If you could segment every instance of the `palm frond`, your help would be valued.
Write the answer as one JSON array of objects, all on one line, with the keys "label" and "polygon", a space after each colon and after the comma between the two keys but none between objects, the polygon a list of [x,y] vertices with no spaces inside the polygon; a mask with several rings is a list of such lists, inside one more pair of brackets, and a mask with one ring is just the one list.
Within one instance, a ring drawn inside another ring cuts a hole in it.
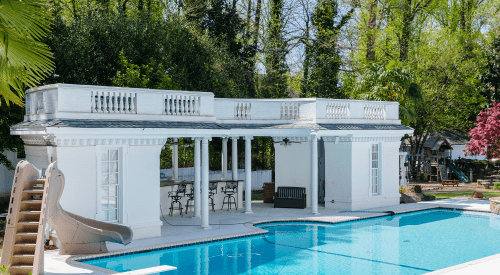
[{"label": "palm frond", "polygon": [[24,88],[38,85],[43,78],[53,70],[54,66],[49,48],[38,40],[45,36],[50,27],[50,14],[48,11],[47,4],[41,0],[0,0],[0,96],[4,97],[7,105],[11,102],[18,105],[22,105],[22,99],[24,95]]}]

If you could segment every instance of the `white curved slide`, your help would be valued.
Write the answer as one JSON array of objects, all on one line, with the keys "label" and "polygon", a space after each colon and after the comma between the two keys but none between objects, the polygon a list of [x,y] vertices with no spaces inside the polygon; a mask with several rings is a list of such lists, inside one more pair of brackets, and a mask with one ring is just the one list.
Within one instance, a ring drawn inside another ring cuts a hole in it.
[{"label": "white curved slide", "polygon": [[52,162],[47,169],[47,180],[50,184],[50,188],[47,203],[47,221],[56,232],[60,242],[61,246],[59,254],[72,254],[70,255],[101,253],[107,252],[106,241],[119,243],[126,245],[131,242],[133,235],[132,230],[126,226],[98,221],[82,217],[66,211],[60,206],[59,201],[64,188],[64,176],[57,167],[56,162]]}]

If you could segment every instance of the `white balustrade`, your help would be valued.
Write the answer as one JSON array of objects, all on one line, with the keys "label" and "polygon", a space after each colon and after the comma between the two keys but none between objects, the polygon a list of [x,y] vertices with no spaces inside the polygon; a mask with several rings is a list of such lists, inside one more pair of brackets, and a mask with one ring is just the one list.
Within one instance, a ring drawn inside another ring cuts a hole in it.
[{"label": "white balustrade", "polygon": [[385,104],[364,104],[364,118],[366,119],[381,120],[385,120]]},{"label": "white balustrade", "polygon": [[127,114],[137,114],[137,93],[129,92],[91,91],[91,113],[104,113]]},{"label": "white balustrade", "polygon": [[289,120],[295,120],[299,119],[299,103],[281,103],[280,106],[280,110],[281,116],[280,114],[280,119]]},{"label": "white balustrade", "polygon": [[311,98],[289,99],[244,99],[214,98],[213,93],[199,92],[139,89],[133,88],[88,86],[84,85],[61,84],[54,84],[27,90],[26,95],[26,121],[58,119],[85,119],[157,121],[209,122],[234,123],[238,120],[242,123],[284,123],[284,121],[326,123],[380,123],[384,124],[399,123],[399,104],[395,102],[376,102],[352,100]]},{"label": "white balustrade", "polygon": [[326,104],[326,118],[331,119],[349,119],[350,117],[350,105],[349,103],[341,102],[331,102]]},{"label": "white balustrade", "polygon": [[178,95],[172,95],[166,94],[168,95],[164,95],[164,107],[163,114],[177,116],[200,116],[200,96]]},{"label": "white balustrade", "polygon": [[236,103],[235,106],[235,119],[246,120],[251,119],[251,103]]}]

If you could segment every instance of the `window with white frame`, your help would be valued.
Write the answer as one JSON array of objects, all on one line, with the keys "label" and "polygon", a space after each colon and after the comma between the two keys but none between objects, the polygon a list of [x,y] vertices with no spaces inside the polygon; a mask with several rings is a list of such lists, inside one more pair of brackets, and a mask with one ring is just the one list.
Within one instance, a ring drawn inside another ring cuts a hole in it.
[{"label": "window with white frame", "polygon": [[101,152],[101,208],[103,212],[103,218],[105,221],[118,222],[119,181],[119,149],[110,149],[104,150],[104,148]]},{"label": "window with white frame", "polygon": [[379,194],[380,169],[379,160],[379,144],[372,144],[371,151],[371,193],[374,194]]}]

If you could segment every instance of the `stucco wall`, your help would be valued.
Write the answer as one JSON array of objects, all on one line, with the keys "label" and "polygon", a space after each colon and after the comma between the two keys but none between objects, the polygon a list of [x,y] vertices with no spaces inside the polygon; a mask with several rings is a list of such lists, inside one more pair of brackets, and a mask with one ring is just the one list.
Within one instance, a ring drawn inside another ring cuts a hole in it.
[{"label": "stucco wall", "polygon": [[161,235],[160,206],[160,188],[159,183],[160,181],[159,162],[161,146],[158,145],[154,146],[130,146],[128,155],[127,174],[125,194],[127,205],[128,220],[127,223],[134,231],[134,238],[152,237]]},{"label": "stucco wall", "polygon": [[326,184],[325,207],[328,208],[353,211],[399,204],[399,180],[398,176],[399,142],[378,142],[381,146],[380,179],[380,189],[379,194],[371,194],[370,183],[370,160],[371,146],[374,142],[339,142],[337,145],[332,142],[325,142],[325,176]]},{"label": "stucco wall", "polygon": [[[352,188],[351,184],[352,180],[352,173],[351,169],[352,159],[352,144],[349,142],[342,142],[338,143],[330,142],[325,142],[325,207],[329,208],[348,209],[350,204],[350,200],[352,193]],[[332,200],[335,202],[332,204]]]},{"label": "stucco wall", "polygon": [[[67,211],[80,215],[86,218],[96,219],[97,209],[97,205],[100,201],[97,200],[97,184],[96,186],[97,172],[97,159],[95,146],[84,146],[78,147],[57,147],[57,163],[58,167],[63,174],[65,179],[65,184],[60,201],[61,206]],[[35,166],[39,169],[48,167]]]},{"label": "stucco wall", "polygon": [[311,186],[311,155],[310,151],[311,146],[309,142],[304,142],[300,143],[293,143],[292,146],[286,147],[275,143],[275,187],[276,189],[281,186],[285,186],[306,187],[306,200],[307,198],[306,206],[310,208],[311,198],[310,188]]}]

